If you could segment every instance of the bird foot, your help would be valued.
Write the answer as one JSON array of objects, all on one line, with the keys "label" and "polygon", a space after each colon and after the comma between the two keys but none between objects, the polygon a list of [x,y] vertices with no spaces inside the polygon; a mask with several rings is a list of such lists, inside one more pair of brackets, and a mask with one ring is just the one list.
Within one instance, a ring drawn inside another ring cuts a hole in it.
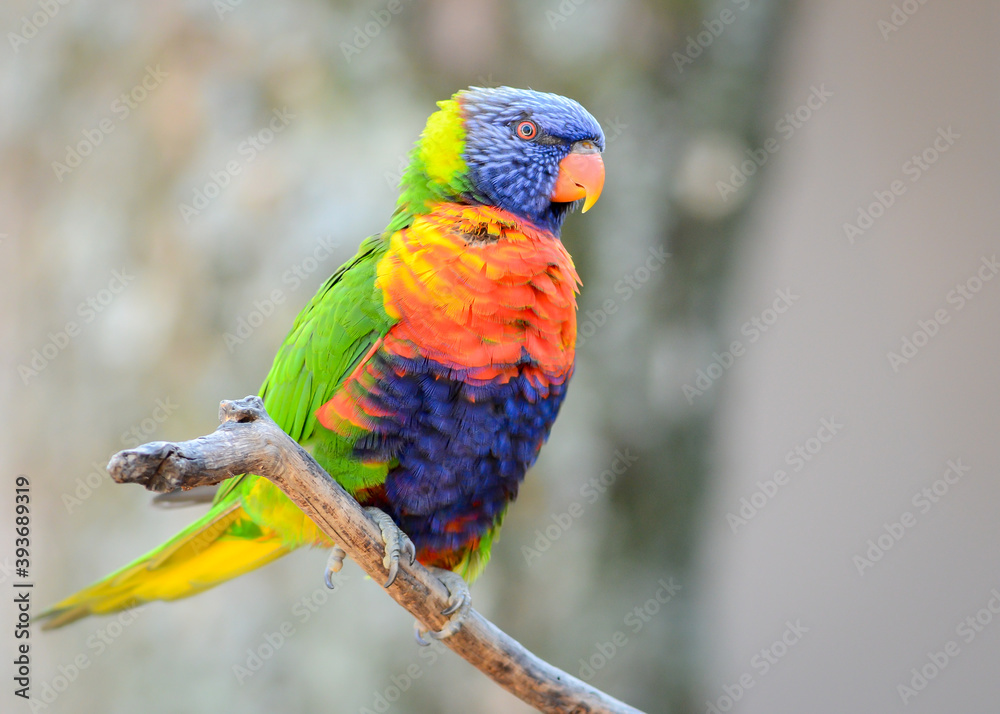
[{"label": "bird foot", "polygon": [[388,578],[384,584],[385,588],[391,587],[398,574],[399,561],[401,554],[406,555],[411,565],[415,562],[416,554],[415,546],[408,536],[403,532],[388,514],[375,507],[364,508],[380,528],[383,542],[385,546],[385,553],[382,564],[388,569]]},{"label": "bird foot", "polygon": [[335,586],[333,580],[333,575],[342,569],[346,552],[338,546],[334,545],[331,550],[327,563],[327,567],[324,577],[325,584],[329,589],[334,590]]},{"label": "bird foot", "polygon": [[418,644],[422,646],[429,646],[432,640],[440,640],[452,636],[461,629],[462,624],[471,608],[471,596],[468,585],[461,576],[452,571],[434,567],[429,567],[435,576],[443,583],[449,592],[449,605],[440,614],[450,616],[448,622],[441,630],[432,631],[425,627],[419,622],[414,622],[415,637]]}]

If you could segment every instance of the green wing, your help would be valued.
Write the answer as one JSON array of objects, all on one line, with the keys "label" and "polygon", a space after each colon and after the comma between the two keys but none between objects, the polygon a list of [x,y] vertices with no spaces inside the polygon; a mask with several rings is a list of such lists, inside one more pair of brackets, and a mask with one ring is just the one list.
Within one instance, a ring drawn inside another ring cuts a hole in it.
[{"label": "green wing", "polygon": [[[369,483],[378,479],[369,467],[358,464],[350,456],[352,444],[321,427],[317,432],[316,409],[331,399],[342,383],[376,342],[384,336],[394,322],[384,311],[381,291],[375,286],[376,266],[388,247],[382,235],[366,238],[355,256],[331,276],[297,317],[278,353],[260,391],[268,413],[280,427],[302,445],[310,447],[320,464],[349,490],[357,483]],[[215,502],[219,503],[235,490],[250,487],[245,474],[225,482],[216,495]]]},{"label": "green wing", "polygon": [[[172,600],[197,593],[279,557],[295,547],[307,544],[329,545],[327,538],[274,484],[251,473],[228,480],[218,491],[213,508],[198,521],[161,546],[100,581],[43,612],[39,618],[51,618],[45,628],[58,627],[88,614],[116,612],[152,600]],[[381,482],[387,473],[387,464],[362,465],[352,457],[352,443],[328,430],[316,426],[315,410],[331,398],[347,376],[393,323],[384,312],[381,292],[375,287],[376,266],[387,248],[381,235],[364,240],[356,257],[340,268],[322,287],[296,319],[260,392],[270,416],[297,441],[312,448],[315,456],[331,475],[353,492],[352,484]]]}]

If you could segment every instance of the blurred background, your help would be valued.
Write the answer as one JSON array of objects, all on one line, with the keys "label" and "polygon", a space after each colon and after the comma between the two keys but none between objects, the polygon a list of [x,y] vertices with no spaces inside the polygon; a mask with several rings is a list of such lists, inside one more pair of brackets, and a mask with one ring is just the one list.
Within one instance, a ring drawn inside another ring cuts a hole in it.
[{"label": "blurred background", "polygon": [[[593,212],[568,219],[563,237],[583,277],[577,374],[551,438],[512,508],[490,566],[472,590],[477,609],[540,656],[648,712],[995,712],[1000,692],[1000,571],[997,562],[1000,271],[997,234],[1000,8],[993,2],[722,0],[718,2],[631,0],[287,2],[282,3],[16,0],[0,9],[0,296],[1,581],[13,583],[13,478],[25,473],[32,483],[32,577],[35,612],[154,547],[199,515],[202,508],[159,510],[141,488],[112,485],[102,471],[111,453],[145,441],[186,439],[214,430],[219,400],[255,393],[296,313],[331,272],[388,221],[407,153],[437,101],[468,85],[531,87],[575,97],[601,121],[608,137],[606,191]],[[527,708],[444,648],[417,649],[408,616],[349,563],[332,593],[322,584],[326,553],[303,551],[194,598],[32,635],[33,706],[15,698],[6,675],[3,711],[92,712],[521,712]],[[6,669],[14,656],[12,595],[0,597]]]}]

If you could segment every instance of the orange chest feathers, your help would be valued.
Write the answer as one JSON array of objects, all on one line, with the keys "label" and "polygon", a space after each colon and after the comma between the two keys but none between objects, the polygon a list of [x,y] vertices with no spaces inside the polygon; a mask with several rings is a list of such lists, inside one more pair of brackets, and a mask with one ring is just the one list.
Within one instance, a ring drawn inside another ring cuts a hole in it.
[{"label": "orange chest feathers", "polygon": [[550,378],[564,377],[572,368],[576,335],[576,296],[580,282],[571,258],[557,237],[522,223],[499,209],[444,204],[391,237],[388,251],[378,265],[376,285],[382,290],[385,312],[399,320],[386,337],[384,348],[405,357],[430,359],[463,372],[467,379],[490,381],[513,377],[526,367]]}]

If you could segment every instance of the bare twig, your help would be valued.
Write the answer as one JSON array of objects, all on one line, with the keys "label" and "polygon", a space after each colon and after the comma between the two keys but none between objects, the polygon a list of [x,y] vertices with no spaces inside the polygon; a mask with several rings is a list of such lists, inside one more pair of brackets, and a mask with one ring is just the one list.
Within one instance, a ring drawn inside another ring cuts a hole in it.
[{"label": "bare twig", "polygon": [[[384,581],[383,547],[380,529],[344,489],[326,474],[313,458],[272,421],[258,397],[253,396],[220,404],[220,427],[210,435],[181,443],[154,442],[116,454],[107,467],[113,479],[121,483],[139,483],[156,493],[213,484],[243,473],[255,473],[270,480],[283,491],[376,582]],[[642,713],[541,660],[472,609],[459,631],[442,642],[520,699],[542,711],[566,713]],[[430,629],[437,630],[445,625],[448,618],[440,613],[448,606],[448,590],[435,576],[418,563],[411,565],[402,557],[396,582],[387,589],[388,594]]]}]

